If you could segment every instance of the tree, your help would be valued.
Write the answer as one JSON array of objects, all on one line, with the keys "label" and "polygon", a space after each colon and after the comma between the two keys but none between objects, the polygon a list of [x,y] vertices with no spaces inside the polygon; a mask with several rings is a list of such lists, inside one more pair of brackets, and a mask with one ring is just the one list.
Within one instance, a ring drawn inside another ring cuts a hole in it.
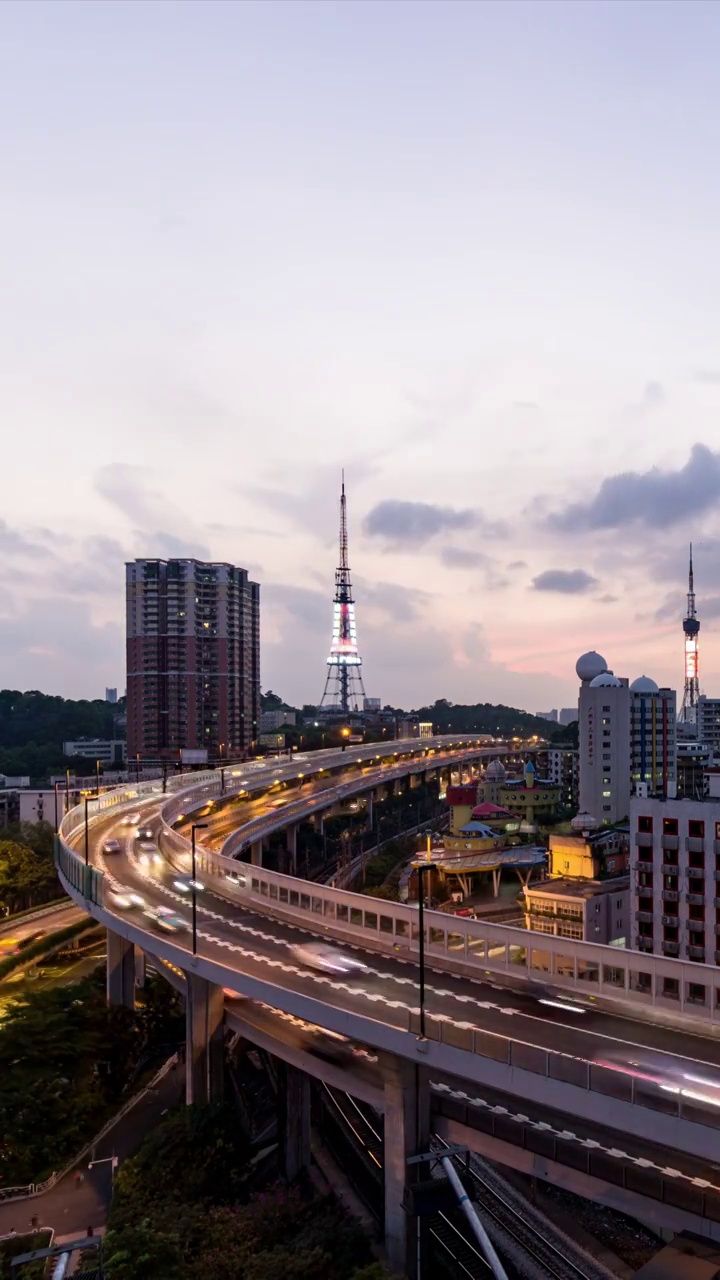
[{"label": "tree", "polygon": [[11,840],[0,840],[0,901],[6,913],[21,910],[43,901],[60,891],[53,863],[25,846]]}]

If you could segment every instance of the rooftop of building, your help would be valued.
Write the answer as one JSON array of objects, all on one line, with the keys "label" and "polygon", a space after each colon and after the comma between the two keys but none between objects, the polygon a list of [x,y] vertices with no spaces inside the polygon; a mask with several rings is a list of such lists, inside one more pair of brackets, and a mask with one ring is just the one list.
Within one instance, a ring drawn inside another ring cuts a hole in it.
[{"label": "rooftop of building", "polygon": [[598,879],[576,878],[564,876],[552,877],[544,881],[528,886],[527,892],[548,897],[588,898],[623,891],[630,886],[630,875],[626,874],[609,879]]}]

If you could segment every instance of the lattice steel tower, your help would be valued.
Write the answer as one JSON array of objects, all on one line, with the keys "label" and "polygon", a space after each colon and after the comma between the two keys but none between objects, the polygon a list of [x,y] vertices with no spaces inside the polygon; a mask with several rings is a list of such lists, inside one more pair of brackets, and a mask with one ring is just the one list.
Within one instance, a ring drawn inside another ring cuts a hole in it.
[{"label": "lattice steel tower", "polygon": [[356,632],[354,603],[348,561],[348,543],[346,498],[343,471],[340,504],[339,564],[335,574],[335,587],[332,642],[327,662],[328,671],[320,709],[325,712],[346,715],[353,710],[362,710],[362,700],[365,696],[361,672],[362,661],[358,652]]},{"label": "lattice steel tower", "polygon": [[685,675],[683,701],[679,718],[682,723],[693,724],[697,723],[697,708],[700,691],[699,686],[699,637],[700,623],[696,615],[692,553],[692,544],[690,544],[689,575],[687,602],[687,612],[683,622],[685,661]]}]

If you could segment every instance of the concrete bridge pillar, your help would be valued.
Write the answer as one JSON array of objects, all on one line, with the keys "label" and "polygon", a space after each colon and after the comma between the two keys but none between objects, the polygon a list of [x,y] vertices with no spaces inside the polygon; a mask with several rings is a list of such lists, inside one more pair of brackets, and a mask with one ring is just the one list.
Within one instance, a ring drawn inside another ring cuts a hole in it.
[{"label": "concrete bridge pillar", "polygon": [[405,1189],[408,1183],[408,1158],[428,1152],[430,1141],[430,1088],[427,1068],[396,1058],[383,1059],[384,1093],[384,1171],[385,1245],[390,1272],[415,1277],[417,1270],[417,1230],[421,1228],[421,1221],[407,1216],[404,1206]]},{"label": "concrete bridge pillar", "polygon": [[146,954],[139,948],[135,948],[134,979],[136,988],[144,988],[146,979]]},{"label": "concrete bridge pillar", "polygon": [[310,1078],[306,1073],[287,1063],[277,1060],[278,1102],[278,1134],[280,1149],[280,1167],[284,1180],[291,1182],[310,1165],[310,1127],[311,1113]]},{"label": "concrete bridge pillar", "polygon": [[115,932],[107,929],[106,995],[108,1004],[112,1006],[123,1006],[133,1010],[135,1003],[135,949],[133,944]]},{"label": "concrete bridge pillar", "polygon": [[223,1024],[224,1000],[222,988],[188,972],[186,998],[186,1105],[203,1105],[221,1100],[223,1092],[224,1064]]},{"label": "concrete bridge pillar", "polygon": [[259,839],[254,841],[251,845],[250,853],[251,853],[250,861],[252,866],[262,867],[263,863],[263,840]]},{"label": "concrete bridge pillar", "polygon": [[375,799],[373,791],[369,791],[366,795],[366,821],[368,829],[372,829],[374,822],[374,799]]},{"label": "concrete bridge pillar", "polygon": [[393,788],[393,794],[397,796],[402,794],[404,790],[404,779],[401,777],[394,779]]},{"label": "concrete bridge pillar", "polygon": [[293,824],[286,830],[286,844],[290,865],[290,875],[297,876],[297,844],[298,824]]}]

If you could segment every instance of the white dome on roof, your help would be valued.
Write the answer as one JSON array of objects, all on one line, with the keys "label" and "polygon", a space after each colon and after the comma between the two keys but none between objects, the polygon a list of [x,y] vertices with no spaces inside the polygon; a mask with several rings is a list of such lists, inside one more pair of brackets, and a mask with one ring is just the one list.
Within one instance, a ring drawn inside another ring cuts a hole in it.
[{"label": "white dome on roof", "polygon": [[499,759],[494,759],[486,768],[484,776],[484,780],[489,781],[495,781],[500,782],[505,780],[507,776],[506,770]]},{"label": "white dome on roof", "polygon": [[644,674],[632,682],[630,686],[630,691],[638,693],[658,693],[658,686],[656,682]]},{"label": "white dome on roof", "polygon": [[613,687],[620,687],[622,681],[611,672],[604,671],[590,680],[590,688]]},{"label": "white dome on roof", "polygon": [[595,651],[589,651],[581,656],[577,661],[576,666],[576,672],[579,679],[583,682],[587,682],[592,680],[598,675],[607,670],[607,665],[606,661],[600,654]]}]

